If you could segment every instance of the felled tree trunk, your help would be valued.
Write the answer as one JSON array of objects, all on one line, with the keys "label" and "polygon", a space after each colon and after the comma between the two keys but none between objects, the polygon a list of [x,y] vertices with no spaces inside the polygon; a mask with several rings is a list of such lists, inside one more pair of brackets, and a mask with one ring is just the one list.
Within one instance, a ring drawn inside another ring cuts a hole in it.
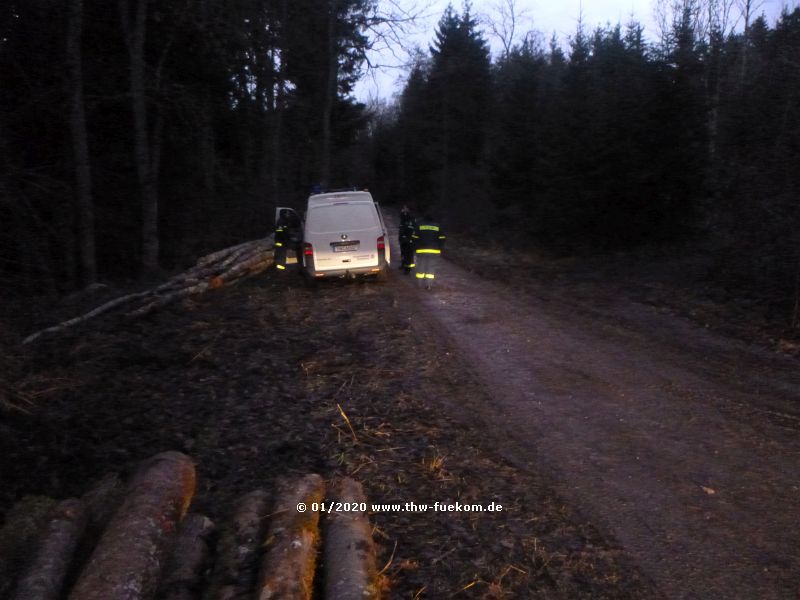
[{"label": "felled tree trunk", "polygon": [[9,597],[15,583],[16,578],[35,551],[35,544],[41,532],[47,524],[48,518],[56,504],[53,499],[40,496],[26,496],[21,499],[7,512],[3,526],[0,530],[0,584],[0,598]]},{"label": "felled tree trunk", "polygon": [[[325,574],[325,600],[365,600],[376,599],[380,597],[374,545],[366,512],[361,510],[340,510],[327,513],[324,548]],[[331,496],[332,501],[344,504],[345,508],[351,508],[367,503],[361,484],[349,478],[345,478],[335,487]]]},{"label": "felled tree trunk", "polygon": [[73,318],[48,328],[38,331],[24,339],[22,343],[27,344],[32,342],[44,335],[52,333],[56,333],[89,320],[113,309],[121,305],[146,296],[150,295],[151,291],[147,291],[123,296],[114,299],[78,317]]},{"label": "felled tree trunk", "polygon": [[114,515],[70,595],[70,600],[138,600],[154,597],[162,566],[173,546],[178,525],[185,514],[195,490],[195,469],[191,460],[185,455],[178,452],[164,452],[145,461],[129,484],[125,500]]},{"label": "felled tree trunk", "polygon": [[195,600],[199,597],[202,585],[204,573],[209,561],[209,539],[215,528],[213,522],[205,516],[197,514],[189,514],[180,525],[176,543],[172,556],[165,570],[165,575],[162,579],[159,596],[160,600]]},{"label": "felled tree trunk", "polygon": [[117,508],[121,503],[124,497],[125,489],[123,482],[116,473],[108,473],[96,482],[92,486],[81,498],[87,508],[87,515],[88,519],[87,528],[91,534],[98,538],[110,520]]},{"label": "felled tree trunk", "polygon": [[47,524],[44,534],[32,560],[27,566],[17,585],[13,598],[17,600],[56,600],[61,597],[62,590],[67,572],[74,557],[75,551],[85,530],[87,519],[86,507],[80,500],[70,499],[60,502],[54,509]]},{"label": "felled tree trunk", "polygon": [[[262,600],[280,599],[285,600],[310,600],[313,589],[313,583],[319,537],[319,512],[312,509],[312,504],[322,502],[325,491],[325,483],[319,475],[312,474],[304,477],[297,482],[287,483],[281,492],[275,504],[265,547],[267,552],[263,560],[257,599]],[[305,511],[299,511],[298,506],[301,502],[305,507]]]},{"label": "felled tree trunk", "polygon": [[126,317],[133,318],[144,316],[157,309],[193,295],[200,294],[211,289],[216,289],[255,275],[262,273],[272,266],[274,259],[274,241],[271,235],[265,238],[248,242],[221,250],[200,258],[194,267],[174,277],[155,288],[119,297],[103,304],[84,314],[31,334],[23,340],[22,344],[29,344],[46,335],[58,333],[104,314],[117,310],[124,306],[128,310]]},{"label": "felled tree trunk", "polygon": [[208,591],[204,596],[207,600],[226,600],[249,597],[255,583],[258,558],[261,545],[265,534],[269,509],[269,496],[264,490],[257,490],[246,495],[239,501],[232,521],[226,525],[222,532],[218,545],[217,558],[211,584]]}]

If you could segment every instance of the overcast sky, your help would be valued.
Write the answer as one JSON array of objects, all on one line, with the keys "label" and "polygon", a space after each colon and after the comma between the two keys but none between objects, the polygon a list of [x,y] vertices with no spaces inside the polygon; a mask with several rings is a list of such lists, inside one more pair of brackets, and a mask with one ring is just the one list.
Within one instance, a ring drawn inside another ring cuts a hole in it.
[{"label": "overcast sky", "polygon": [[[599,25],[622,23],[623,25],[630,21],[631,15],[644,26],[646,36],[654,40],[659,37],[654,17],[655,0],[515,0],[516,10],[520,15],[518,28],[521,33],[531,29],[540,32],[547,42],[554,31],[564,46],[568,37],[574,34],[581,12],[586,29],[590,31]],[[368,101],[372,97],[389,98],[401,88],[405,73],[400,69],[384,68],[363,80],[356,89],[356,96],[363,101]],[[397,5],[412,5],[429,7],[423,10],[425,17],[419,20],[417,33],[413,36],[416,44],[426,51],[433,38],[437,23],[448,4],[448,0],[394,0]],[[784,6],[795,8],[800,0],[760,0],[759,14],[764,11],[772,25]],[[490,15],[497,19],[497,11],[492,9],[505,0],[472,0],[472,13],[479,17]],[[399,65],[403,60],[385,51],[373,57],[373,62]],[[497,52],[500,46],[484,25],[487,38],[492,45],[493,52]],[[462,0],[451,2],[458,13],[462,12]],[[379,0],[383,3],[389,4],[389,0]]]}]

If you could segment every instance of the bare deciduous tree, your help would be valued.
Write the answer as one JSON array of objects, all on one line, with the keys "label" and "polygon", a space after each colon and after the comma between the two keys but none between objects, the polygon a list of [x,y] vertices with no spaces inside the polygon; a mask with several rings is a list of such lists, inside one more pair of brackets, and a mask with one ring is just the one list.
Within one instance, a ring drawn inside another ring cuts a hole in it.
[{"label": "bare deciduous tree", "polygon": [[[385,2],[373,2],[363,16],[362,30],[370,34],[370,41],[364,44],[358,59],[364,61],[368,70],[379,66],[370,57],[370,53],[377,54],[387,51],[397,58],[399,53],[411,54],[407,39],[426,8],[420,8],[415,1],[404,7],[398,0],[389,0]],[[328,69],[325,98],[323,106],[320,175],[320,180],[324,186],[330,183],[330,172],[332,140],[331,119],[338,92],[339,68],[339,60],[337,32],[337,25],[342,16],[342,11],[347,8],[347,3],[340,0],[327,0],[328,17],[327,24],[328,46]]]},{"label": "bare deciduous tree", "polygon": [[519,31],[523,25],[527,25],[525,29],[525,33],[521,42],[525,43],[531,31],[532,20],[525,9],[519,11],[516,0],[499,0],[490,7],[492,12],[481,17],[481,21],[487,25],[492,36],[498,39],[503,47],[503,56],[508,57],[518,38]]},{"label": "bare deciduous tree", "polygon": [[744,44],[742,50],[741,68],[739,81],[741,89],[747,73],[748,59],[748,50],[750,30],[753,16],[764,4],[764,0],[736,0],[736,4],[740,11],[740,16],[743,21],[744,33]]}]

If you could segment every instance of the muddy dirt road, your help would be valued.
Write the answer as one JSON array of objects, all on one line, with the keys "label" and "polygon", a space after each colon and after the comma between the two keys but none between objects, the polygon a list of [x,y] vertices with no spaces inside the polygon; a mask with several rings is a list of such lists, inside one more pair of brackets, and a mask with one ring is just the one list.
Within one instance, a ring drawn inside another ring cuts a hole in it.
[{"label": "muddy dirt road", "polygon": [[22,412],[0,413],[0,520],[12,504],[30,494],[60,499],[83,494],[88,484],[108,472],[131,473],[139,461],[163,450],[183,450],[197,462],[200,481],[193,509],[222,524],[237,498],[259,487],[270,491],[280,477],[317,472],[330,481],[342,476],[359,478],[374,503],[431,502],[503,503],[504,510],[493,514],[390,510],[371,512],[388,598],[608,598],[797,598],[800,587],[798,472],[800,468],[800,381],[797,360],[755,350],[649,305],[631,301],[603,281],[578,297],[563,282],[547,285],[526,276],[492,282],[455,265],[472,263],[455,249],[442,268],[437,289],[426,293],[395,269],[387,283],[326,282],[314,288],[292,273],[273,273],[180,302],[142,319],[104,319],[33,345],[17,357],[15,388],[31,401]]},{"label": "muddy dirt road", "polygon": [[[19,357],[17,389],[30,400],[21,411],[0,413],[0,524],[14,505],[24,509],[44,500],[77,497],[108,472],[128,477],[141,460],[165,450],[183,450],[197,463],[198,489],[191,508],[224,527],[239,497],[259,488],[271,494],[280,478],[318,473],[330,482],[345,475],[363,483],[370,502],[379,504],[371,512],[385,598],[546,599],[653,599],[653,586],[611,535],[602,535],[587,518],[559,496],[539,469],[520,468],[475,424],[481,422],[463,406],[486,407],[493,402],[449,339],[431,334],[436,320],[412,318],[419,305],[411,290],[395,277],[388,282],[327,282],[311,287],[293,272],[272,271],[235,286],[224,287],[174,304],[141,319],[110,318],[40,341]],[[0,529],[0,599],[7,598],[26,553],[8,552],[4,540],[17,540],[16,531]],[[503,504],[502,512],[426,510],[432,503]],[[427,507],[423,510],[403,508],[408,501]]]},{"label": "muddy dirt road", "polygon": [[415,288],[413,277],[394,276],[418,301],[416,307],[438,322],[438,334],[453,339],[490,389],[492,406],[472,406],[490,425],[486,433],[521,468],[545,469],[557,482],[558,492],[619,540],[667,598],[800,598],[800,379],[796,362],[717,336],[690,322],[620,298],[601,307],[551,301],[533,285],[523,294],[479,277],[445,260],[432,292]]}]

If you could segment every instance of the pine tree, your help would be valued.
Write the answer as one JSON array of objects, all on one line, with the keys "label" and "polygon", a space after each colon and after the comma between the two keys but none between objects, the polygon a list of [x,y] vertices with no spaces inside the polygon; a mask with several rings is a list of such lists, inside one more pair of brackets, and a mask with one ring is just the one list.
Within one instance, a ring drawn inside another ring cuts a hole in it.
[{"label": "pine tree", "polygon": [[431,67],[428,79],[428,89],[434,121],[429,142],[438,150],[437,201],[443,206],[460,208],[459,214],[474,214],[474,207],[486,205],[485,188],[485,152],[487,117],[490,111],[491,88],[490,63],[488,46],[482,34],[477,28],[477,21],[471,16],[470,7],[466,4],[463,15],[458,15],[450,5],[441,17],[431,49]]},{"label": "pine tree", "polygon": [[546,182],[542,178],[539,160],[541,155],[543,110],[542,83],[547,63],[544,51],[529,40],[522,44],[511,48],[506,56],[495,66],[493,87],[495,96],[493,115],[489,137],[489,150],[493,199],[498,208],[504,209],[514,205],[522,215],[535,209],[536,200]]},{"label": "pine tree", "polygon": [[397,187],[401,192],[402,202],[415,204],[422,207],[431,205],[435,199],[433,194],[434,182],[434,174],[439,163],[438,148],[430,142],[430,133],[436,126],[435,117],[428,93],[427,71],[430,66],[422,59],[418,59],[410,74],[401,96],[396,136],[400,150],[398,159],[397,180]]}]

